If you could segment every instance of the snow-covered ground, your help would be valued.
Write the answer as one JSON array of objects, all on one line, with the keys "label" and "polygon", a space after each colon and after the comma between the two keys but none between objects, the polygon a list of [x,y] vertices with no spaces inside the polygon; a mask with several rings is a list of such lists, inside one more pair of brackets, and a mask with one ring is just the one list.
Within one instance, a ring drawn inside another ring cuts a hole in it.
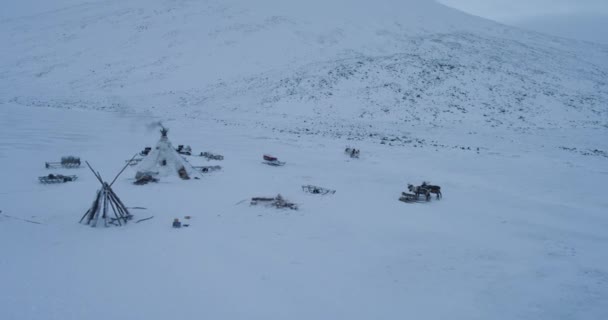
[{"label": "snow-covered ground", "polygon": [[[0,313],[3,319],[379,319],[410,318],[433,319],[600,319],[608,316],[605,299],[608,295],[607,203],[603,189],[608,170],[605,157],[587,156],[562,150],[531,152],[516,142],[504,142],[501,153],[399,146],[362,141],[353,145],[362,150],[358,161],[345,156],[343,150],[352,140],[275,133],[268,129],[244,130],[208,121],[180,119],[166,122],[174,144],[191,144],[195,151],[213,151],[224,155],[223,170],[195,180],[163,179],[159,184],[132,186],[134,171],[129,167],[113,187],[127,206],[142,206],[147,210],[133,210],[136,220],[154,215],[154,219],[113,228],[92,228],[76,223],[91,204],[99,184],[88,169],[46,170],[43,163],[67,154],[81,155],[110,181],[132,154],[158,140],[158,131],[145,128],[156,119],[136,115],[4,105],[0,111],[0,154],[3,182],[0,187],[0,248]],[[443,185],[444,200],[409,205],[397,200],[407,182],[418,183],[424,179]],[[298,211],[251,207],[245,199],[255,196],[272,196],[278,193],[301,205]],[[36,178],[49,172],[77,173],[79,181],[58,185],[40,185]],[[300,188],[305,183],[337,189],[336,195],[320,196],[303,193]],[[288,163],[283,167],[270,167],[260,163],[263,152],[273,153]],[[171,229],[171,220],[191,215],[190,228]],[[192,164],[207,164],[199,158],[191,158]],[[554,137],[565,145],[569,137]]]},{"label": "snow-covered ground", "polygon": [[[49,1],[30,0],[8,4],[0,15],[0,266],[0,319],[519,319],[608,319],[608,202],[604,193],[608,172],[608,47],[531,33],[482,20],[426,0],[331,1],[237,0],[151,0]],[[161,120],[168,128],[173,145],[190,144],[195,152],[208,151],[225,155],[223,162],[189,158],[192,165],[221,165],[223,169],[188,181],[164,177],[156,184],[133,186],[134,168],[128,168],[112,187],[125,203],[137,219],[155,218],[114,228],[90,228],[77,222],[93,202],[99,183],[88,169],[47,170],[43,164],[72,154],[88,161],[109,181],[133,154],[159,141],[159,131],[150,125]],[[425,180],[442,186],[444,199],[408,205],[397,200],[408,183],[418,184]],[[279,194],[301,206],[298,211],[249,206],[248,198]],[[76,182],[42,186],[36,178],[51,173],[78,174]],[[321,196],[304,193],[300,186],[309,184],[338,190],[334,195]],[[262,164],[262,154],[269,153],[288,163],[281,168]],[[361,159],[351,159],[342,152],[348,145],[361,150]],[[171,229],[174,217],[190,223],[189,228]]]}]

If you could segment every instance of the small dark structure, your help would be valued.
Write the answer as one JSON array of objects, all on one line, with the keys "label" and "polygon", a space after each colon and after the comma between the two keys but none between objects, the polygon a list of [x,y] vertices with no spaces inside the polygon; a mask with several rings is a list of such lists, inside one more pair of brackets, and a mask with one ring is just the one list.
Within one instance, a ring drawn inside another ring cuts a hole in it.
[{"label": "small dark structure", "polygon": [[172,224],[172,227],[175,228],[181,228],[182,224],[179,220],[178,218],[175,218]]},{"label": "small dark structure", "polygon": [[127,208],[111,188],[113,184],[123,171],[127,168],[128,164],[118,173],[111,183],[104,182],[99,173],[94,170],[88,162],[85,163],[93,173],[100,183],[102,187],[98,191],[92,205],[80,219],[80,224],[84,221],[89,225],[96,227],[100,217],[103,221],[105,227],[108,227],[110,224],[120,226],[127,223],[127,221],[132,219],[133,215],[130,214]]},{"label": "small dark structure", "polygon": [[303,191],[306,192],[313,194],[321,194],[319,195],[333,194],[337,191],[320,187],[311,185],[303,185],[302,188]]},{"label": "small dark structure", "polygon": [[77,175],[71,175],[67,176],[59,174],[49,174],[45,176],[43,176],[38,178],[40,182],[44,184],[63,183],[74,181],[77,179]]},{"label": "small dark structure", "polygon": [[275,197],[253,197],[251,200],[250,205],[256,205],[261,204],[274,207],[280,209],[286,208],[294,210],[298,210],[297,204],[289,202],[285,199],[279,194]]},{"label": "small dark structure", "polygon": [[66,157],[62,157],[60,162],[45,162],[45,166],[47,169],[52,168],[60,168],[58,167],[67,168],[79,168],[81,165],[81,161],[79,157],[71,156],[64,156]]},{"label": "small dark structure", "polygon": [[281,166],[285,165],[285,162],[279,161],[278,158],[267,154],[264,154],[263,157],[263,163],[268,165],[275,166]]}]

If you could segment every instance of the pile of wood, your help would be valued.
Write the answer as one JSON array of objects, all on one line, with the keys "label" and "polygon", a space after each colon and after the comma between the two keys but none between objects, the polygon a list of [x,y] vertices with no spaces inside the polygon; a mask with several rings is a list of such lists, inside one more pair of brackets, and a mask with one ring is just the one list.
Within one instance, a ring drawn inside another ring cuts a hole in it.
[{"label": "pile of wood", "polygon": [[88,162],[86,162],[87,165],[101,184],[101,189],[98,190],[95,198],[90,208],[85,213],[80,220],[80,223],[85,223],[95,228],[100,219],[104,224],[104,226],[114,225],[119,226],[126,224],[128,220],[131,220],[133,216],[128,210],[121,200],[112,189],[112,185],[124,170],[126,169],[127,164],[110,183],[103,181],[100,174],[94,170]]},{"label": "pile of wood", "polygon": [[142,171],[138,171],[135,176],[135,180],[134,184],[137,185],[144,185],[151,182],[157,182],[160,180],[156,177],[158,176],[158,172],[146,171],[140,172]]}]

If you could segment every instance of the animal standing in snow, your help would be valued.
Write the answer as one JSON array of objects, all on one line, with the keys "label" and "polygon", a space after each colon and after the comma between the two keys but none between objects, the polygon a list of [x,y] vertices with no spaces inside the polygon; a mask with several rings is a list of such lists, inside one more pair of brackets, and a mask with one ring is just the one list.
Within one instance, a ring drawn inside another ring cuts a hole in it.
[{"label": "animal standing in snow", "polygon": [[422,189],[423,188],[426,189],[431,193],[437,194],[436,195],[436,199],[440,199],[442,198],[441,187],[437,185],[432,185],[425,181],[421,184]]},{"label": "animal standing in snow", "polygon": [[349,155],[352,158],[359,158],[360,150],[358,149],[347,147],[345,150],[345,154]]},{"label": "animal standing in snow", "polygon": [[414,194],[415,194],[417,200],[421,194],[425,196],[426,201],[430,201],[430,191],[420,186],[414,186],[410,184],[408,184],[408,190]]}]

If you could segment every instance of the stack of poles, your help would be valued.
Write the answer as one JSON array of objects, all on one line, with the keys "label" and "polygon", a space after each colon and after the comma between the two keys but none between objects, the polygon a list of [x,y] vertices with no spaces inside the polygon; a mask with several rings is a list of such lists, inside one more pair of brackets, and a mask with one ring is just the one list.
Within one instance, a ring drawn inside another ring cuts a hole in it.
[{"label": "stack of poles", "polygon": [[108,214],[108,208],[112,209],[112,211],[115,217],[113,220],[117,222],[119,226],[126,224],[131,215],[126,207],[117,195],[112,191],[111,186],[128,165],[124,167],[109,185],[103,181],[99,173],[93,170],[93,169],[87,161],[87,165],[101,184],[102,184],[102,188],[98,191],[97,196],[91,207],[87,211],[80,220],[80,224],[86,217],[86,224],[91,224],[92,227],[96,227],[100,216],[103,218],[105,227],[107,227],[109,222],[112,223],[111,219]]}]

